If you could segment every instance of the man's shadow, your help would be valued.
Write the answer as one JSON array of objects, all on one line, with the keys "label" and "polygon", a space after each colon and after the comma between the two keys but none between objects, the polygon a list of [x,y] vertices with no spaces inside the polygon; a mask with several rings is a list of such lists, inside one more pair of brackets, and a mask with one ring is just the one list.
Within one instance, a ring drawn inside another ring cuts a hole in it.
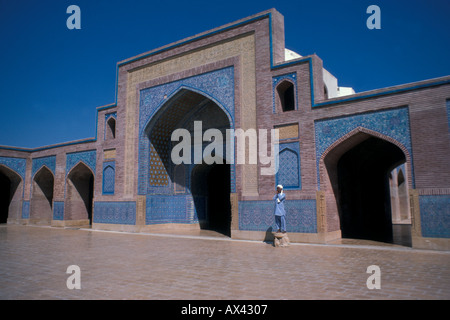
[{"label": "man's shadow", "polygon": [[264,243],[273,245],[274,239],[273,231],[273,227],[271,226],[266,230],[265,237],[263,241]]}]

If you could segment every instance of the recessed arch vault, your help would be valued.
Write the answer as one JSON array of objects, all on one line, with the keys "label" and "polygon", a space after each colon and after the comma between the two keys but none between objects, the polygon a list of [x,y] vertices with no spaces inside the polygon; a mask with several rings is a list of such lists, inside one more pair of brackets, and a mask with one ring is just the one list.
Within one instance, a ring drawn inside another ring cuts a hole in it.
[{"label": "recessed arch vault", "polygon": [[49,168],[44,165],[37,171],[32,180],[32,194],[30,204],[30,223],[50,225],[53,218],[53,200],[54,182],[54,178],[53,174]]},{"label": "recessed arch vault", "polygon": [[94,183],[94,178],[95,176],[91,169],[83,161],[79,161],[67,174],[66,181],[65,207],[64,212],[64,220],[78,221],[82,224],[91,224],[92,220]]},{"label": "recessed arch vault", "polygon": [[[212,202],[222,201],[229,204],[233,168],[226,164],[207,164],[210,158],[204,159],[201,164],[195,163],[194,154],[195,150],[204,150],[212,141],[203,141],[203,135],[208,129],[213,129],[225,138],[227,129],[233,128],[232,115],[215,100],[202,92],[182,87],[167,98],[147,122],[140,135],[139,192],[148,196],[147,216],[146,220],[148,224],[162,222],[174,222],[197,223],[202,227],[218,229],[219,219],[204,219],[207,213],[209,217],[218,217],[211,212],[219,210],[217,206],[212,206]],[[189,133],[191,157],[186,163],[174,163],[171,158],[172,150],[181,140],[172,140],[172,134],[177,128]],[[159,196],[163,199],[162,195],[173,195],[173,210],[167,207],[159,213],[157,205]],[[220,189],[213,187],[211,179],[217,179],[216,183],[229,187]],[[225,219],[223,223],[227,225],[225,233],[230,234],[230,223]],[[232,217],[228,209],[227,217]],[[200,135],[200,140],[194,138]],[[219,148],[224,148],[223,142]],[[196,186],[203,186],[199,190]]]},{"label": "recessed arch vault", "polygon": [[327,211],[327,231],[341,230],[343,238],[357,238],[388,242],[392,242],[393,238],[389,183],[389,173],[404,162],[411,166],[411,158],[406,148],[399,142],[387,136],[362,127],[358,127],[335,142],[322,154],[319,165],[321,190],[325,191]]}]

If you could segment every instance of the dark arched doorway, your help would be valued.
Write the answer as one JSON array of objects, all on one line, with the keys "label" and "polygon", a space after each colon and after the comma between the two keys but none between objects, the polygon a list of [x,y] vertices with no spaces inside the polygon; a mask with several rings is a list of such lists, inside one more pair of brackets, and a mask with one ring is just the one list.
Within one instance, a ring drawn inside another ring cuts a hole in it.
[{"label": "dark arched doorway", "polygon": [[20,206],[21,198],[22,180],[19,175],[4,166],[0,166],[0,223],[7,223],[8,219],[21,219],[21,204]]},{"label": "dark arched doorway", "polygon": [[84,163],[81,162],[71,170],[67,177],[66,194],[64,220],[78,220],[80,224],[92,224],[93,189],[94,179],[92,172]]},{"label": "dark arched doorway", "polygon": [[36,173],[33,180],[32,191],[32,196],[30,204],[30,223],[39,224],[43,224],[50,225],[53,218],[53,200],[54,178],[52,172],[48,168],[44,166]]},{"label": "dark arched doorway", "polygon": [[221,164],[209,165],[203,164],[196,166],[192,172],[191,181],[191,191],[193,196],[195,209],[200,225],[201,229],[208,230],[212,230],[230,236],[231,218],[230,187],[230,165],[226,164]]},{"label": "dark arched doorway", "polygon": [[396,145],[386,140],[364,133],[358,133],[340,144],[326,156],[324,160],[330,179],[337,206],[341,231],[343,238],[362,239],[394,243],[394,239],[391,206],[391,197],[389,183],[390,172],[406,161],[405,153]]}]

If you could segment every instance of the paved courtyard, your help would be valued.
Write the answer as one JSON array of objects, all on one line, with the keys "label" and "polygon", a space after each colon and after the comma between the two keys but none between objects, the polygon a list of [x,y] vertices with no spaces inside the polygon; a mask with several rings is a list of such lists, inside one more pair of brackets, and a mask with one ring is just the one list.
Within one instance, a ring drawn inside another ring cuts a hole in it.
[{"label": "paved courtyard", "polygon": [[[238,241],[227,238],[206,236],[201,237],[161,234],[138,234],[98,231],[87,229],[71,229],[10,225],[0,225],[0,299],[194,299],[211,300],[222,299],[242,300],[253,299],[429,299],[450,299],[450,252],[438,252],[419,250],[403,247],[361,246],[337,244],[325,245],[293,244],[287,248],[275,248],[270,244],[262,242]],[[79,265],[81,289],[68,289],[66,282],[71,275],[65,272],[70,265]],[[371,274],[367,273],[367,266],[375,265],[380,268],[380,289],[369,290],[366,283]]]}]

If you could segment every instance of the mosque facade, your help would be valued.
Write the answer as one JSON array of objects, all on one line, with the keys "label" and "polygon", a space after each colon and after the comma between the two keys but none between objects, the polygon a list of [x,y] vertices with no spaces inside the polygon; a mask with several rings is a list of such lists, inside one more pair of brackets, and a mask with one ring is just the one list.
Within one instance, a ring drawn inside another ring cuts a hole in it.
[{"label": "mosque facade", "polygon": [[[278,184],[285,186],[287,231],[291,242],[325,243],[346,238],[393,242],[406,233],[412,247],[449,250],[450,246],[450,76],[359,93],[348,87],[339,87],[337,79],[324,68],[318,55],[301,56],[285,48],[283,15],[272,9],[117,63],[116,103],[98,107],[96,137],[33,149],[0,146],[0,199],[1,223],[45,225],[56,227],[90,227],[94,229],[139,232],[215,230],[236,239],[266,240],[274,228],[273,199]],[[192,149],[177,147],[177,143],[187,136],[191,137]],[[197,151],[214,159],[194,159]],[[186,161],[174,162],[174,154]],[[269,169],[275,164],[276,169],[271,175]],[[174,132],[181,133],[175,140]]]}]

